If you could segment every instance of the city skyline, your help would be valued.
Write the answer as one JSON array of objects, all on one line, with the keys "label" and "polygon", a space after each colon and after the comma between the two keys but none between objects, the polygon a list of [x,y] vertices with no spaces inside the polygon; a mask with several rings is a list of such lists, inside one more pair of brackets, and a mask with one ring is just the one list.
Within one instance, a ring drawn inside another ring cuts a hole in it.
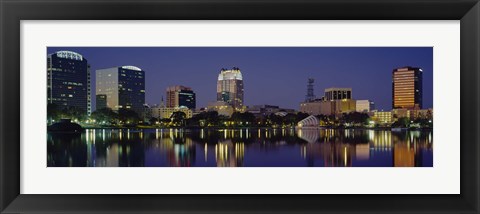
[{"label": "city skyline", "polygon": [[165,96],[165,88],[171,85],[184,85],[192,88],[197,96],[197,108],[206,107],[208,102],[216,101],[216,82],[219,71],[223,68],[239,67],[242,71],[245,84],[245,105],[253,105],[270,104],[288,108],[299,109],[299,103],[303,101],[307,91],[307,78],[315,78],[314,90],[318,99],[326,88],[337,87],[345,87],[352,88],[352,99],[365,99],[372,100],[378,109],[391,110],[392,84],[391,73],[393,69],[405,66],[421,67],[424,71],[423,98],[423,108],[433,108],[433,48],[428,47],[392,48],[381,47],[377,48],[337,48],[314,47],[310,48],[298,47],[287,48],[247,47],[192,48],[140,47],[123,48],[115,47],[56,47],[47,49],[48,54],[62,50],[67,50],[76,52],[88,59],[91,66],[91,72],[104,68],[127,65],[137,66],[145,70],[146,98],[146,104],[160,104],[161,97]]}]

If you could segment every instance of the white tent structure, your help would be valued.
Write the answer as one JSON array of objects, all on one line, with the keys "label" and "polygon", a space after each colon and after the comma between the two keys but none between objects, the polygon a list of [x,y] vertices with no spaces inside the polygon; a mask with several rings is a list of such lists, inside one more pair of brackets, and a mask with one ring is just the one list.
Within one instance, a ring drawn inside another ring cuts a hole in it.
[{"label": "white tent structure", "polygon": [[301,128],[306,127],[318,127],[319,125],[319,120],[314,116],[312,115],[304,119],[299,122],[298,121],[297,127]]}]

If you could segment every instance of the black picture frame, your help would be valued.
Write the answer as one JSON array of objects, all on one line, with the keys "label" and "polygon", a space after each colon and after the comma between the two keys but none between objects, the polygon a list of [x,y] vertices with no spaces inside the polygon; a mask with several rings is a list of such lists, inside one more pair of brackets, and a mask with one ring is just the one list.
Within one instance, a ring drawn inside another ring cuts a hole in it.
[{"label": "black picture frame", "polygon": [[[279,212],[294,213],[322,212],[327,213],[354,213],[358,212],[373,213],[395,212],[410,213],[479,213],[480,208],[479,167],[479,116],[480,4],[475,0],[302,0],[146,0],[0,0],[1,23],[0,28],[0,171],[0,213],[74,213],[116,213],[120,212],[143,213],[167,212],[188,213],[200,212],[239,213]],[[150,20],[152,19],[183,20],[374,20],[461,20],[461,101],[460,106],[461,136],[458,142],[448,142],[454,144],[461,143],[461,194],[457,195],[30,195],[20,194],[20,95],[20,20]]]}]

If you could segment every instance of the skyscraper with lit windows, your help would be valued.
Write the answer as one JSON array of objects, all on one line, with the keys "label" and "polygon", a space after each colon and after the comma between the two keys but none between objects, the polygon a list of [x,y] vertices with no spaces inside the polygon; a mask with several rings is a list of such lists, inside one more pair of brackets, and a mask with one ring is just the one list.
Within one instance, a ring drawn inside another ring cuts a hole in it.
[{"label": "skyscraper with lit windows", "polygon": [[96,95],[106,95],[106,106],[115,111],[123,108],[136,111],[139,115],[143,114],[145,99],[145,72],[141,69],[135,66],[122,66],[96,70]]},{"label": "skyscraper with lit windows", "polygon": [[422,97],[423,95],[423,73],[422,69],[408,66],[399,68],[393,70],[392,75],[392,109],[422,109],[423,105]]},{"label": "skyscraper with lit windows", "polygon": [[70,108],[74,108],[86,114],[91,114],[91,108],[90,67],[86,58],[84,58],[81,54],[70,51],[58,51],[47,56],[47,104],[56,104],[60,109]]},{"label": "skyscraper with lit windows", "polygon": [[244,90],[243,79],[242,74],[239,68],[235,67],[229,70],[222,68],[218,76],[217,87],[217,101],[221,101],[225,102],[230,105],[236,109],[242,109],[244,100]]}]

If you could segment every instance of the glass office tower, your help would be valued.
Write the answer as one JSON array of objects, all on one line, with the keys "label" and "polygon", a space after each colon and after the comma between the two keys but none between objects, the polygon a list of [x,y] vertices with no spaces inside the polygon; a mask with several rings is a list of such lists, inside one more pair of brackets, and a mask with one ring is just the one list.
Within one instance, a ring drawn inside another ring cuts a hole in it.
[{"label": "glass office tower", "polygon": [[116,67],[104,69],[100,69],[96,71],[96,95],[106,95],[106,103],[107,107],[115,111],[117,111],[122,108],[136,111],[139,115],[143,114],[145,99],[145,72],[140,68],[133,66],[122,66],[120,67]]},{"label": "glass office tower", "polygon": [[58,106],[63,109],[68,108],[74,108],[89,115],[91,111],[90,66],[87,60],[81,54],[70,51],[58,51],[47,56],[47,103],[59,105]]}]

